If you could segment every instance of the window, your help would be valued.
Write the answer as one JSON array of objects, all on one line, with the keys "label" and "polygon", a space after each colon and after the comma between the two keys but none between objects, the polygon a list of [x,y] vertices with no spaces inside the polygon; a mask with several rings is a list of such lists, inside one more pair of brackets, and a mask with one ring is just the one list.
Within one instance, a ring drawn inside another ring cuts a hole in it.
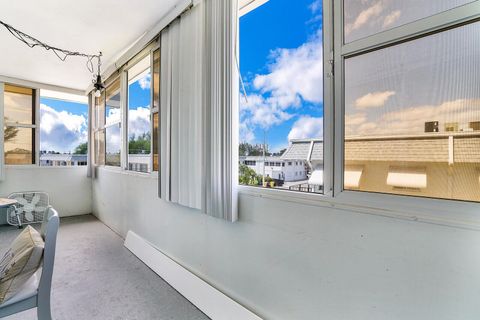
[{"label": "window", "polygon": [[121,100],[120,89],[120,78],[118,78],[108,85],[105,91],[105,165],[119,167],[121,166],[121,147],[122,143],[121,134],[121,111],[120,104]]},{"label": "window", "polygon": [[36,90],[28,88],[11,85],[6,84],[4,90],[4,141],[5,163],[12,165],[22,165],[35,164],[35,139],[36,129],[35,110]]},{"label": "window", "polygon": [[152,72],[153,76],[152,78],[153,98],[153,105],[152,109],[153,121],[153,130],[152,134],[153,146],[153,171],[159,171],[159,120],[160,98],[160,50],[158,49],[153,52],[153,68]]},{"label": "window", "polygon": [[[323,45],[322,20],[323,14],[322,1],[306,0],[295,1],[295,6],[288,0],[278,0],[267,2],[250,11],[241,11],[240,24],[239,62],[242,79],[240,98],[240,137],[239,156],[256,156],[269,158],[265,166],[244,168],[240,163],[240,183],[256,186],[265,186],[287,190],[311,192],[323,192],[323,186],[313,185],[305,175],[299,175],[297,170],[280,174],[282,163],[287,159],[290,166],[294,162],[298,165],[300,161],[308,161],[311,170],[323,170]],[[314,139],[322,152],[312,153],[311,149]],[[266,183],[271,177],[276,180],[274,184]]]},{"label": "window", "polygon": [[[478,69],[480,65],[480,48],[477,44],[480,31],[480,22],[454,25],[447,29],[425,34],[421,37],[414,36],[406,41],[390,44],[386,47],[379,45],[376,50],[366,50],[344,58],[344,106],[345,110],[344,173],[344,189],[352,190],[458,200],[480,201],[480,134],[475,130],[480,119],[480,94],[478,90]],[[402,24],[449,8],[467,1],[395,1],[390,3],[392,8],[409,3],[411,7],[406,6]],[[371,26],[358,27],[358,35],[363,27],[363,35],[372,34]],[[353,8],[362,6],[364,2],[356,2]],[[385,6],[382,14],[389,12]]]},{"label": "window", "polygon": [[104,92],[99,98],[95,98],[95,102],[93,114],[93,124],[94,138],[94,161],[96,165],[105,165],[105,126],[105,102]]},{"label": "window", "polygon": [[128,70],[128,166],[129,170],[141,172],[150,172],[151,160],[151,131],[151,82],[150,59],[150,55],[148,55]]},{"label": "window", "polygon": [[407,23],[437,14],[468,3],[474,0],[429,0],[431,1],[407,0],[398,1],[392,0],[381,1],[375,0],[366,0],[362,1],[354,0],[344,0],[344,29],[345,41],[349,42],[406,24]]},{"label": "window", "polygon": [[87,144],[88,116],[88,97],[40,89],[40,166],[51,166],[58,163],[58,159],[63,158],[68,159],[62,165],[87,165],[82,162],[75,159],[86,158],[88,148]]}]

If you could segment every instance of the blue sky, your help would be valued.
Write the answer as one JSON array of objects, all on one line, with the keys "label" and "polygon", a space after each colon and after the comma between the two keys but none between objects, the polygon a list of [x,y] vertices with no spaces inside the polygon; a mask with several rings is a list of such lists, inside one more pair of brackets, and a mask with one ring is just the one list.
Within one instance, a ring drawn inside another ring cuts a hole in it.
[{"label": "blue sky", "polygon": [[71,152],[80,144],[87,141],[87,130],[88,108],[86,104],[77,103],[41,97],[40,102],[40,150],[54,151],[59,152]]},{"label": "blue sky", "polygon": [[322,126],[323,106],[321,58],[322,58],[321,13],[320,1],[308,0],[298,0],[294,2],[287,0],[271,0],[262,6],[240,18],[240,69],[247,91],[247,100],[241,95],[241,109],[240,140],[255,143],[263,143],[263,131],[267,132],[267,137],[271,150],[278,150],[288,145],[289,138],[321,138],[323,134]]}]

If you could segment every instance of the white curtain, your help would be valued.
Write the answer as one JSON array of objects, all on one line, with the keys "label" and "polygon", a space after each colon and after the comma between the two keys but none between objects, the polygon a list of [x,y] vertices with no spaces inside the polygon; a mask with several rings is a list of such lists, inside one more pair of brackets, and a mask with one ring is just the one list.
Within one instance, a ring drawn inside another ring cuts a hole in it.
[{"label": "white curtain", "polygon": [[238,71],[236,66],[238,33],[238,0],[206,0],[205,5],[205,59],[204,64],[205,70],[204,79],[205,99],[204,128],[206,145],[205,146],[205,199],[203,209],[206,214],[230,221],[237,220],[238,151],[238,99],[239,85]]},{"label": "white curtain", "polygon": [[161,122],[162,130],[161,145],[160,196],[169,201],[193,208],[201,209],[205,214],[231,221],[237,221],[238,141],[238,74],[235,61],[236,57],[238,16],[236,0],[205,0],[197,3],[161,33]]},{"label": "white curtain", "polygon": [[88,131],[87,156],[87,177],[95,178],[95,170],[94,172],[95,167],[93,163],[94,155],[94,145],[93,143],[94,141],[93,137],[94,133],[92,120],[93,122],[93,113],[94,107],[93,107],[95,99],[94,100],[93,94],[92,92],[88,94]]},{"label": "white curtain", "polygon": [[4,95],[4,83],[0,82],[0,181],[4,181],[5,179],[5,166],[4,147]]},{"label": "white curtain", "polygon": [[202,164],[203,152],[202,129],[202,110],[203,106],[202,77],[203,41],[203,5],[199,4],[185,13],[162,32],[161,45],[161,95],[162,125],[166,128],[162,145],[167,149],[162,153],[163,177],[160,187],[162,197],[172,202],[193,208],[202,209]]}]

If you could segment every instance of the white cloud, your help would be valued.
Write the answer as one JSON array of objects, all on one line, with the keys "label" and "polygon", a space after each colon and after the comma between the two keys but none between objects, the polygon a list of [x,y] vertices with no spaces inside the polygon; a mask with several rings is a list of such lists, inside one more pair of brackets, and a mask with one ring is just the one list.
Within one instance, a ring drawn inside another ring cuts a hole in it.
[{"label": "white cloud", "polygon": [[320,11],[322,8],[322,0],[315,0],[314,2],[309,5],[309,9],[310,9],[312,13],[316,13]]},{"label": "white cloud", "polygon": [[271,55],[272,63],[268,66],[269,73],[254,76],[253,82],[254,88],[259,92],[248,95],[247,102],[242,97],[240,107],[241,129],[240,138],[254,141],[254,128],[258,127],[267,130],[273,126],[281,124],[295,116],[295,109],[301,106],[303,101],[310,103],[321,103],[323,99],[323,63],[321,33],[319,30],[318,35],[299,47],[290,49],[278,49],[273,51]]},{"label": "white cloud", "polygon": [[424,132],[424,126],[425,122],[434,121],[439,121],[440,131],[443,132],[445,123],[456,122],[460,128],[467,128],[469,122],[476,121],[480,121],[480,99],[460,99],[449,101],[436,105],[425,105],[410,107],[379,114],[376,118],[370,116],[368,119],[360,114],[355,114],[351,116],[354,121],[346,119],[346,136],[359,135],[369,136],[376,135],[397,135],[420,134]]},{"label": "white cloud", "polygon": [[143,77],[138,80],[139,82],[140,87],[144,90],[149,90],[151,87],[151,74],[149,73]]},{"label": "white cloud", "polygon": [[358,16],[355,19],[353,23],[346,24],[345,29],[345,34],[347,35],[351,33],[351,32],[360,28],[364,26],[368,22],[377,17],[381,14],[384,9],[384,6],[382,1],[378,1],[366,9],[360,12]]},{"label": "white cloud", "polygon": [[396,22],[400,17],[401,16],[401,12],[400,10],[396,10],[394,11],[385,17],[383,24],[383,27],[384,29],[390,26]]},{"label": "white cloud", "polygon": [[253,143],[255,139],[255,137],[254,133],[252,129],[249,125],[247,121],[245,121],[240,123],[240,129],[239,127],[240,133],[240,141],[243,142]]},{"label": "white cloud", "polygon": [[269,74],[257,75],[253,82],[256,89],[263,93],[269,93],[269,103],[277,106],[283,108],[299,106],[302,99],[308,102],[319,103],[323,101],[323,62],[321,34],[320,32],[313,39],[297,48],[291,49],[278,49],[272,52],[273,63],[269,64]]},{"label": "white cloud", "polygon": [[387,101],[391,96],[395,95],[395,91],[386,91],[382,92],[379,92],[369,93],[355,100],[355,106],[357,109],[361,109],[374,108],[383,107]]},{"label": "white cloud", "polygon": [[83,115],[78,115],[65,111],[58,111],[44,104],[40,104],[40,149],[42,150],[62,152],[72,152],[79,144],[87,141],[87,118]]},{"label": "white cloud", "polygon": [[323,117],[318,117],[302,116],[294,123],[292,128],[289,133],[288,140],[296,139],[317,138],[323,138]]},{"label": "white cloud", "polygon": [[129,137],[133,135],[137,137],[142,134],[151,131],[150,122],[150,106],[140,107],[136,109],[132,109],[128,111],[128,133]]},{"label": "white cloud", "polygon": [[241,118],[249,120],[247,124],[261,127],[261,128],[266,130],[275,125],[278,125],[291,118],[293,115],[287,112],[277,104],[271,102],[271,100],[265,98],[261,95],[255,94],[247,96],[248,102],[243,99],[240,105]]}]

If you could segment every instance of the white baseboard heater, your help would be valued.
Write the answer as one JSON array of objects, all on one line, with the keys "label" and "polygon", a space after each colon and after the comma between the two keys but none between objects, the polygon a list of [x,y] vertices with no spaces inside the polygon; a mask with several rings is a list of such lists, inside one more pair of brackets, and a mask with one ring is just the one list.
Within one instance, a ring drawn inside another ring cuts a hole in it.
[{"label": "white baseboard heater", "polygon": [[210,318],[214,320],[262,320],[256,315],[186,269],[163,253],[157,248],[149,242],[133,232],[129,230],[125,242],[125,247],[127,248],[156,273]]}]

